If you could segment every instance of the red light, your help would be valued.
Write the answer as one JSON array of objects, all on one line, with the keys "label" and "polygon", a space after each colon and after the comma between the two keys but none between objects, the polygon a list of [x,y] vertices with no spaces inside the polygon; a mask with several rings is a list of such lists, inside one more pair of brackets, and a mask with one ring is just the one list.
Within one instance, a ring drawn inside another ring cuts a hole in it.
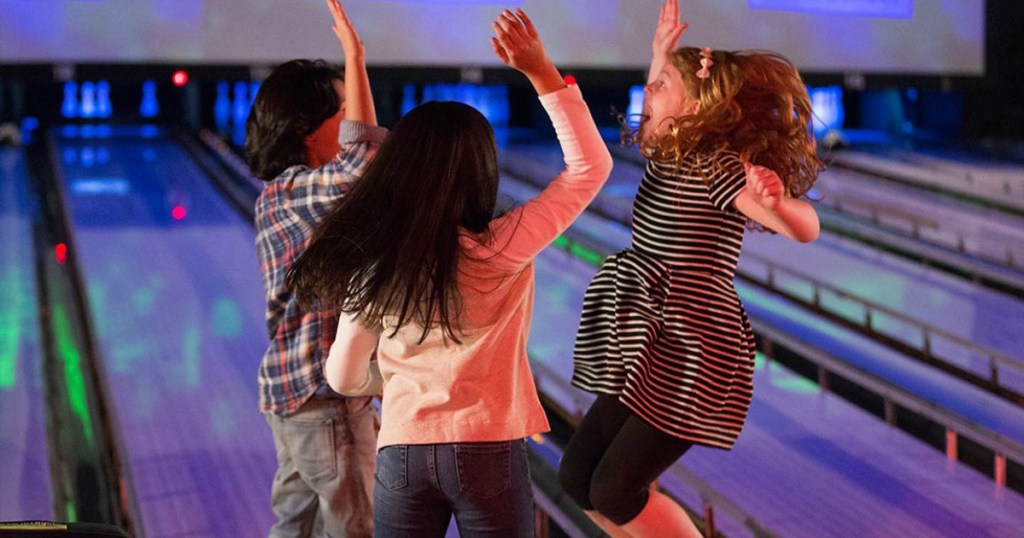
[{"label": "red light", "polygon": [[55,247],[55,257],[58,264],[63,265],[67,262],[67,248],[66,244],[62,243],[58,243]]},{"label": "red light", "polygon": [[572,75],[567,75],[565,76],[564,77],[564,82],[568,85],[575,85],[577,81],[576,82],[576,78]]},{"label": "red light", "polygon": [[177,220],[183,220],[186,216],[186,210],[183,206],[179,205],[175,205],[172,209],[171,213],[173,218]]},{"label": "red light", "polygon": [[186,71],[182,70],[178,70],[173,73],[172,77],[172,81],[175,86],[184,86],[188,81],[188,75]]}]

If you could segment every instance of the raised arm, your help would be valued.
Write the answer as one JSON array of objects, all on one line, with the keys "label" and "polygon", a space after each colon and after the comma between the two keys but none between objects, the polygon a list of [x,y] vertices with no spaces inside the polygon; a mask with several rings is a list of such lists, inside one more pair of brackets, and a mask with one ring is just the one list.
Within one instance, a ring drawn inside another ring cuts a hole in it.
[{"label": "raised arm", "polygon": [[749,218],[793,240],[804,243],[813,241],[818,237],[820,229],[819,219],[813,206],[805,201],[788,197],[785,193],[785,187],[775,171],[746,162],[745,167],[747,182],[746,188],[737,195],[734,201],[735,208]]},{"label": "raised arm", "polygon": [[364,45],[341,4],[340,0],[326,0],[333,18],[334,24],[332,28],[339,40],[343,49],[345,60],[344,84],[345,90],[344,119],[357,121],[370,125],[378,125],[368,76],[365,63],[365,50]]},{"label": "raised arm", "polygon": [[514,15],[506,10],[494,24],[495,37],[492,42],[496,53],[503,62],[525,74],[538,92],[540,101],[550,117],[564,155],[565,169],[535,198],[492,222],[493,244],[499,248],[501,257],[513,266],[519,266],[532,260],[535,255],[563,232],[575,220],[597,193],[611,172],[612,160],[578,87],[566,85],[545,52],[532,21],[520,10]]},{"label": "raised arm", "polygon": [[653,82],[669,59],[670,53],[676,49],[680,36],[689,24],[679,22],[679,13],[678,0],[666,0],[661,8],[657,27],[652,44],[652,59],[648,76],[648,83]]}]

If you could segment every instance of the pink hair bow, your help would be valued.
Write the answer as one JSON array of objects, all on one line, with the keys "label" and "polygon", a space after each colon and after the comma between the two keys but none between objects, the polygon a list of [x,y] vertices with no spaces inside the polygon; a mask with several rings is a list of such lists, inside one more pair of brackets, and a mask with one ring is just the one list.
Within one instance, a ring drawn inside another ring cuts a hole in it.
[{"label": "pink hair bow", "polygon": [[710,76],[710,72],[709,68],[715,64],[711,58],[712,54],[710,47],[703,47],[700,52],[701,57],[700,61],[701,69],[697,71],[696,76],[701,79],[705,79]]}]

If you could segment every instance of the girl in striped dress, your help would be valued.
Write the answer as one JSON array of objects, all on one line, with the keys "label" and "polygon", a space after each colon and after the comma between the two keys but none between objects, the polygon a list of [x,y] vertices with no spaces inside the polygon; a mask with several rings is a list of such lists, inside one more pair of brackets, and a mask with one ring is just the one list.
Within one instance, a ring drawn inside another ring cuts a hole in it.
[{"label": "girl in striped dress", "polygon": [[733,282],[745,228],[766,228],[802,243],[816,239],[820,227],[814,207],[799,198],[809,190],[821,168],[810,133],[811,109],[807,92],[795,67],[781,55],[763,51],[734,52],[675,46],[686,25],[679,22],[677,0],[665,0],[657,29],[640,127],[634,138],[648,160],[633,209],[633,246],[606,259],[586,292],[575,348],[573,385],[598,395],[565,450],[559,474],[564,488],[606,532],[613,536],[700,536],[682,508],[648,486],[693,444],[730,450],[743,426],[752,395],[754,336]]}]

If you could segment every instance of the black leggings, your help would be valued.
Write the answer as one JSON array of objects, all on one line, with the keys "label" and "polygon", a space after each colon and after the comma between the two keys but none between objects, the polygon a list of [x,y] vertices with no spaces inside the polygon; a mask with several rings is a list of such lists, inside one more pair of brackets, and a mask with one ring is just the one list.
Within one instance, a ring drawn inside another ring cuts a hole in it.
[{"label": "black leggings", "polygon": [[622,525],[634,519],[647,504],[650,484],[690,448],[692,444],[658,430],[641,419],[620,402],[616,396],[599,395],[566,447],[560,464],[559,479],[564,490],[584,510],[596,510],[617,525]]}]

